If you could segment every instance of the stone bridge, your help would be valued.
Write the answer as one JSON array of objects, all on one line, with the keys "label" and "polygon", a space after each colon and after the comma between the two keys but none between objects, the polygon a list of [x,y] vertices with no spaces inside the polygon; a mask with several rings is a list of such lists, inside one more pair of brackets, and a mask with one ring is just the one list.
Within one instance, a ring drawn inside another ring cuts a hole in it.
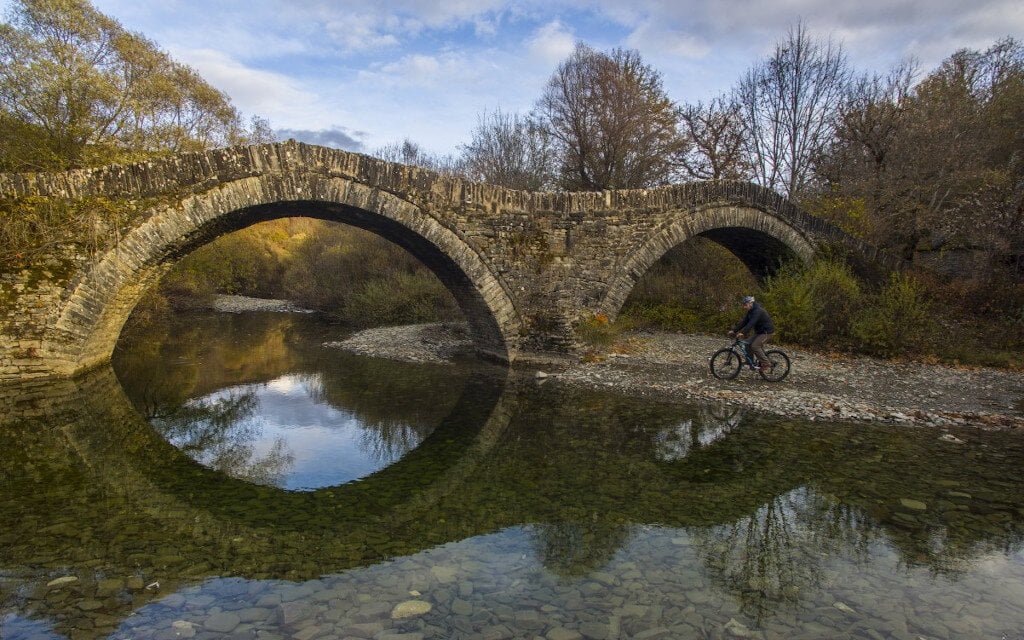
[{"label": "stone bridge", "polygon": [[224,234],[273,218],[303,215],[365,228],[403,247],[429,267],[451,291],[466,316],[480,354],[507,362],[571,355],[579,348],[572,329],[579,320],[597,312],[615,318],[637,280],[667,251],[693,237],[702,235],[730,249],[756,274],[766,274],[786,256],[810,260],[824,244],[838,244],[871,260],[883,259],[874,250],[823,221],[808,215],[777,194],[747,182],[693,183],[654,189],[575,193],[529,193],[466,181],[353,153],[291,142],[179,155],[145,163],[63,173],[0,175],[0,200],[8,203],[50,201],[101,206],[111,219],[97,217],[94,241],[57,246],[33,261],[32,267],[0,275],[0,380],[71,375],[108,360],[124,323],[142,295],[181,257]]}]

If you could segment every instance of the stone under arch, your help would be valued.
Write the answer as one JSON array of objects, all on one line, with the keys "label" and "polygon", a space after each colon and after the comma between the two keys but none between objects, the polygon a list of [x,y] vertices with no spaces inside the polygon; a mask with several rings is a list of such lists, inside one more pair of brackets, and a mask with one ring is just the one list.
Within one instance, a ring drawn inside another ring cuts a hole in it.
[{"label": "stone under arch", "polygon": [[810,239],[794,227],[773,215],[749,206],[711,204],[687,211],[680,211],[652,233],[615,268],[616,274],[597,310],[614,320],[639,279],[670,250],[698,236],[706,237],[730,249],[758,278],[770,274],[784,256],[794,255],[805,262],[813,261],[816,248]]},{"label": "stone under arch", "polygon": [[415,205],[391,193],[344,178],[311,173],[258,175],[223,183],[205,192],[184,198],[175,205],[154,210],[74,284],[60,310],[54,338],[44,343],[44,352],[56,365],[57,375],[68,375],[108,360],[127,317],[143,295],[171,266],[190,252],[220,236],[265,220],[300,215],[345,223],[372,231],[408,250],[436,274],[453,295],[465,315],[478,350],[487,357],[510,362],[517,354],[521,322],[511,299],[482,257],[457,233]]}]

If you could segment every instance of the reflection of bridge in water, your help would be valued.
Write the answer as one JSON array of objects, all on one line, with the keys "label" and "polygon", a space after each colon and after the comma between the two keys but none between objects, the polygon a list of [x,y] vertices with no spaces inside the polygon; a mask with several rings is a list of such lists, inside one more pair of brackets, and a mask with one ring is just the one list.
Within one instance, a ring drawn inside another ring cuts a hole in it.
[{"label": "reflection of bridge in water", "polygon": [[[1019,524],[996,530],[979,527],[970,510],[930,511],[907,521],[897,510],[901,497],[934,504],[958,474],[957,453],[932,439],[860,426],[856,432],[794,423],[770,423],[702,410],[681,421],[679,411],[547,387],[537,390],[513,374],[507,380],[472,377],[449,416],[420,445],[395,464],[359,482],[301,494],[245,483],[205,469],[157,436],[129,402],[109,368],[86,377],[35,388],[10,399],[0,432],[5,450],[23,452],[5,460],[4,504],[11,507],[3,545],[14,590],[36,594],[30,613],[71,627],[84,613],[70,603],[41,597],[55,570],[83,576],[87,589],[91,576],[140,576],[144,582],[160,580],[163,592],[211,575],[301,580],[412,554],[438,545],[532,523],[545,566],[559,574],[578,575],[601,568],[628,539],[631,526],[650,525],[688,529],[709,563],[706,569],[740,597],[751,597],[747,572],[768,569],[764,597],[782,597],[787,580],[796,580],[796,547],[809,541],[788,537],[783,510],[796,511],[825,548],[854,547],[881,535],[901,549],[908,564],[925,562],[942,571],[987,548],[1019,543]],[[157,595],[140,590],[117,599],[115,618],[124,617]],[[1018,479],[993,501],[1010,511],[1020,508],[1024,482]],[[906,474],[871,474],[872,465],[905,468]],[[75,486],[70,501],[53,485]],[[749,566],[743,563],[766,554],[768,560]]]},{"label": "reflection of bridge in water", "polygon": [[461,307],[480,353],[504,361],[571,354],[577,347],[572,324],[594,312],[615,318],[638,279],[666,252],[698,235],[727,247],[758,276],[771,272],[787,256],[811,260],[824,245],[837,245],[870,261],[893,262],[825,221],[805,214],[779,195],[749,183],[694,183],[654,189],[584,193],[527,193],[464,181],[345,152],[291,142],[175,156],[142,164],[57,174],[0,175],[0,197],[31,207],[40,197],[98,214],[109,233],[95,252],[63,245],[55,254],[37,256],[28,270],[12,274],[1,284],[8,316],[19,320],[0,329],[0,379],[71,374],[108,360],[122,326],[144,292],[185,255],[224,234],[266,220],[290,216],[307,216],[359,226],[402,246],[437,274]]}]

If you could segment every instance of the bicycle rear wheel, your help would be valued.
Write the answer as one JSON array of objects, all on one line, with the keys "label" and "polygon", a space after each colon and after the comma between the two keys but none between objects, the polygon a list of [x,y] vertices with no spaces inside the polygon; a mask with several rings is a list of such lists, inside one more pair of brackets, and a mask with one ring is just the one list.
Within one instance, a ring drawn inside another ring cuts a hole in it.
[{"label": "bicycle rear wheel", "polygon": [[760,375],[766,380],[774,382],[779,382],[786,378],[790,371],[790,361],[786,353],[780,350],[768,350],[765,353],[772,366],[767,370],[761,370]]},{"label": "bicycle rear wheel", "polygon": [[742,359],[738,353],[730,348],[723,348],[714,353],[709,362],[711,372],[716,378],[724,380],[730,380],[736,377],[740,371],[742,366]]}]

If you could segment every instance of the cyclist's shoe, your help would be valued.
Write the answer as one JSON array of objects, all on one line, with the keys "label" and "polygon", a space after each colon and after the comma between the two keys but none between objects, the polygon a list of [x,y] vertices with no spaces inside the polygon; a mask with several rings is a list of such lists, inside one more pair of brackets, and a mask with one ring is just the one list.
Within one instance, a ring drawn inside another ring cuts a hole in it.
[{"label": "cyclist's shoe", "polygon": [[763,373],[770,373],[774,368],[774,363],[761,363],[758,370]]}]

